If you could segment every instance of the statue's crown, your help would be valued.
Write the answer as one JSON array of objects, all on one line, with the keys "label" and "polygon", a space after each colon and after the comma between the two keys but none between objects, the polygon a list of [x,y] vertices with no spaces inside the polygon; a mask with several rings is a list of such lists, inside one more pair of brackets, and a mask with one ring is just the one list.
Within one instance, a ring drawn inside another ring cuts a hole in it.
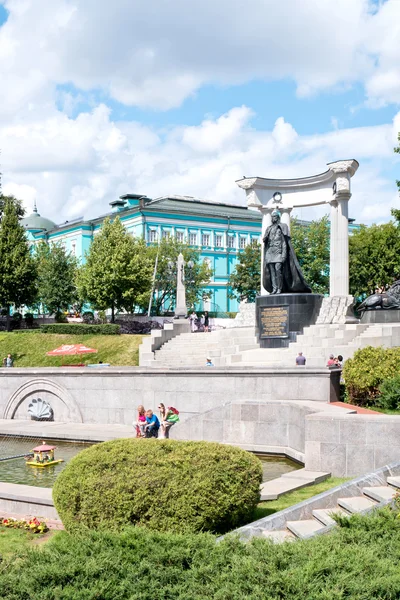
[{"label": "statue's crown", "polygon": [[281,213],[279,211],[275,209],[272,213],[271,217],[272,216],[276,216],[281,217]]}]

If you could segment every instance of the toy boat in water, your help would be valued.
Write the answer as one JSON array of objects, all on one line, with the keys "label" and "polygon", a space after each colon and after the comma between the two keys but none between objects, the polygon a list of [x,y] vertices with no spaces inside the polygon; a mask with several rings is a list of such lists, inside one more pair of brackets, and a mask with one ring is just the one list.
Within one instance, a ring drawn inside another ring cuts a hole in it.
[{"label": "toy boat in water", "polygon": [[43,440],[42,445],[38,446],[32,450],[33,455],[28,455],[26,463],[27,465],[34,466],[40,468],[50,466],[64,462],[63,459],[55,459],[54,452],[56,448],[55,446],[47,445]]}]

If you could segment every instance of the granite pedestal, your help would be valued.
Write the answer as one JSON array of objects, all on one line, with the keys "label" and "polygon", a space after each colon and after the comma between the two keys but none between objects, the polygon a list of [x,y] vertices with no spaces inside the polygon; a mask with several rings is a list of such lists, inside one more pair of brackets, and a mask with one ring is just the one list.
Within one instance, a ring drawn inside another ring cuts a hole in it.
[{"label": "granite pedestal", "polygon": [[400,323],[400,310],[396,309],[376,309],[374,310],[369,310],[364,312],[360,320],[361,323],[372,324],[376,323],[383,324]]},{"label": "granite pedestal", "polygon": [[256,299],[256,332],[261,348],[275,348],[288,347],[290,343],[296,341],[297,335],[303,333],[304,328],[315,323],[321,307],[323,296],[319,294],[302,294],[282,294],[258,296]]}]

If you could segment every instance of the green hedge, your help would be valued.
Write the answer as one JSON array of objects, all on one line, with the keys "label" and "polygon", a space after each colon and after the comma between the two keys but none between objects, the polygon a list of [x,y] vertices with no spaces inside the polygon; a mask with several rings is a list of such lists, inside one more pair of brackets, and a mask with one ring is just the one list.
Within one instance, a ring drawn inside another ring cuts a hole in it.
[{"label": "green hedge", "polygon": [[10,557],[4,556],[1,564],[0,595],[1,600],[270,600],[394,600],[400,597],[400,521],[395,512],[388,509],[377,511],[372,515],[343,518],[342,526],[325,535],[292,543],[273,544],[262,537],[247,543],[234,539],[225,539],[217,544],[211,535],[204,534],[190,535],[150,532],[142,528],[132,527],[121,533],[103,532],[83,532],[78,536],[59,531],[47,543]]},{"label": "green hedge", "polygon": [[378,398],[380,395],[379,387],[385,380],[390,379],[400,373],[400,348],[394,348],[372,347],[370,346],[356,351],[352,359],[347,360],[344,365],[343,376],[345,382],[346,394],[347,398],[352,404],[373,406],[379,404]]},{"label": "green hedge", "polygon": [[250,518],[259,500],[262,471],[259,459],[247,452],[235,447],[215,443],[149,439],[120,439],[93,446],[75,456],[58,477],[53,488],[53,497],[57,511],[67,530],[78,530],[83,527],[91,529],[116,529],[135,524],[162,531],[191,532],[203,531],[224,532],[238,526]]},{"label": "green hedge", "polygon": [[102,335],[116,335],[120,334],[120,326],[115,324],[106,324],[92,325],[76,323],[56,323],[52,324],[48,324],[40,326],[40,332],[48,334],[69,334],[84,335],[88,334],[93,335],[97,334]]}]

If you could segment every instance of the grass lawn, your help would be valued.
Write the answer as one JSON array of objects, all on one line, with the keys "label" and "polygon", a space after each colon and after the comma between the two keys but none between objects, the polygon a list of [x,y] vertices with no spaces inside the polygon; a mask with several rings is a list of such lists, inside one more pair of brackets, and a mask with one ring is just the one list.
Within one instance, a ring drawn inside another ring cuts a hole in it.
[{"label": "grass lawn", "polygon": [[46,542],[53,534],[53,532],[49,532],[45,534],[34,534],[25,530],[8,528],[0,525],[0,557],[9,557],[14,554],[18,554],[31,548]]},{"label": "grass lawn", "polygon": [[[75,335],[45,334],[37,332],[17,333],[0,333],[0,361],[9,353],[14,357],[14,367],[57,367],[63,364],[96,363],[100,361],[116,366],[138,366],[138,348],[142,341],[143,335]],[[46,352],[54,349],[64,344],[77,344],[81,343],[98,350],[97,354],[91,354],[81,357],[77,356],[51,357],[46,356]]]},{"label": "grass lawn", "polygon": [[270,515],[294,505],[341,484],[349,480],[345,478],[339,478],[331,477],[326,480],[318,484],[308,486],[299,490],[286,494],[275,500],[260,502],[254,513],[254,520],[262,518]]},{"label": "grass lawn", "polygon": [[398,409],[388,409],[380,408],[375,406],[370,409],[384,414],[391,415],[400,415],[400,408]]}]

